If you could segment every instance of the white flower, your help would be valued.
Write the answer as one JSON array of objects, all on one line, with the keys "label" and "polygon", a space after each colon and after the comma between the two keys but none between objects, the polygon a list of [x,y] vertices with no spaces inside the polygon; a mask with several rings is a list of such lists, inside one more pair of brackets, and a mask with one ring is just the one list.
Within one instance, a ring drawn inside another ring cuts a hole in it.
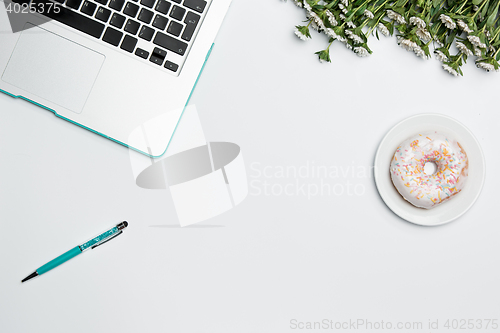
[{"label": "white flower", "polygon": [[473,11],[478,11],[479,9],[480,8],[476,5],[473,5]]},{"label": "white flower", "polygon": [[334,38],[334,39],[338,38],[338,36],[334,31],[333,29],[329,28],[328,28],[325,30],[325,34],[332,38]]},{"label": "white flower", "polygon": [[404,17],[397,13],[391,10],[387,10],[387,15],[391,20],[395,20],[400,24],[406,24],[406,19],[405,21]]},{"label": "white flower", "polygon": [[435,40],[435,42],[439,45],[437,46],[442,47],[445,45],[439,40]]},{"label": "white flower", "polygon": [[297,0],[294,0],[295,5],[302,8],[302,6],[303,6],[301,2]]},{"label": "white flower", "polygon": [[410,24],[416,25],[417,27],[421,29],[425,29],[426,27],[426,23],[420,18],[415,16],[410,18]]},{"label": "white flower", "polygon": [[456,46],[460,52],[468,56],[472,56],[473,54],[473,53],[464,43],[457,41],[456,44]]},{"label": "white flower", "polygon": [[362,38],[356,34],[351,32],[352,31],[346,30],[346,32],[345,32],[348,37],[353,40],[355,44],[362,44],[364,42]]},{"label": "white flower", "polygon": [[445,64],[443,64],[442,67],[444,70],[451,74],[455,76],[458,76],[459,75],[458,72],[451,67]]},{"label": "white flower", "polygon": [[417,27],[416,34],[420,39],[426,43],[430,41],[432,38],[430,34],[426,29],[418,28]]},{"label": "white flower", "polygon": [[412,51],[416,48],[419,48],[419,46],[414,42],[410,40],[402,38],[403,37],[398,36],[398,42],[400,46],[408,51]]},{"label": "white flower", "polygon": [[301,39],[302,40],[307,40],[308,38],[308,37],[300,32],[298,28],[295,28],[295,32],[294,30],[295,35]]},{"label": "white flower", "polygon": [[486,46],[485,44],[481,42],[480,38],[477,36],[472,36],[470,35],[467,37],[470,42],[475,46],[482,48],[486,48]]},{"label": "white flower", "polygon": [[458,20],[457,23],[458,27],[462,30],[467,33],[471,33],[473,32],[465,22],[461,20]]},{"label": "white flower", "polygon": [[474,46],[474,55],[478,57],[481,57],[482,56],[482,52],[481,49],[476,46]]},{"label": "white flower", "polygon": [[352,50],[353,49],[351,45],[349,43],[345,42],[344,44],[346,47],[347,48],[350,50]]},{"label": "white flower", "polygon": [[329,23],[333,26],[337,26],[338,24],[338,22],[336,20],[334,15],[328,10],[327,9],[326,14],[328,18]]},{"label": "white flower", "polygon": [[481,69],[486,70],[484,71],[490,72],[495,70],[495,68],[492,64],[484,62],[476,62],[476,66]]},{"label": "white flower", "polygon": [[387,10],[387,14],[388,18],[392,20],[396,20],[398,15],[399,15],[399,14],[391,10]]},{"label": "white flower", "polygon": [[437,51],[434,51],[436,55],[436,59],[441,62],[449,61],[448,57],[441,51],[439,50],[435,50]]},{"label": "white flower", "polygon": [[366,9],[363,14],[366,18],[372,19],[374,18],[374,14],[370,11]]},{"label": "white flower", "polygon": [[427,59],[427,57],[424,50],[419,46],[417,44],[416,47],[413,48],[414,53],[419,57],[423,59]]},{"label": "white flower", "polygon": [[362,47],[359,46],[354,48],[354,52],[360,57],[366,57],[370,55],[368,51],[363,47]]},{"label": "white flower", "polygon": [[304,1],[303,4],[304,8],[308,10],[309,11],[313,10],[312,9],[311,6],[306,2],[308,1]]},{"label": "white flower", "polygon": [[348,21],[350,22],[347,22],[347,26],[350,28],[354,28],[353,29],[357,27],[352,21]]},{"label": "white flower", "polygon": [[338,5],[341,10],[346,8],[345,7],[343,4],[342,4],[340,4]]},{"label": "white flower", "polygon": [[404,17],[398,14],[397,21],[399,24],[405,24],[407,23]]},{"label": "white flower", "polygon": [[439,18],[441,21],[447,28],[452,30],[456,28],[456,24],[455,23],[449,16],[442,14],[439,17]]},{"label": "white flower", "polygon": [[339,17],[343,20],[345,21],[346,18],[344,14],[340,14]]},{"label": "white flower", "polygon": [[389,36],[390,32],[389,31],[385,25],[381,23],[380,22],[377,26],[378,30],[385,36]]},{"label": "white flower", "polygon": [[312,18],[313,20],[312,24],[311,22],[311,27],[315,30],[319,31],[320,29],[325,30],[326,28],[323,21],[322,20],[315,12],[309,12],[307,15],[308,18]]},{"label": "white flower", "polygon": [[345,6],[347,7],[349,5],[348,0],[341,0],[341,3]]}]

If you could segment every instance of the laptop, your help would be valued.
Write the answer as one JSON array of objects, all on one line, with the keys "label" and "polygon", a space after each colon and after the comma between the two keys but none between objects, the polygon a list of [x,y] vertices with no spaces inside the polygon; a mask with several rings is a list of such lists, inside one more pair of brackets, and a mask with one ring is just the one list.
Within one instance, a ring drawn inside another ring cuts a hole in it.
[{"label": "laptop", "polygon": [[[0,0],[0,91],[14,97],[26,100],[51,111],[59,117],[152,157],[158,157],[164,154],[200,74],[211,52],[216,35],[231,4],[231,0],[53,0]],[[131,133],[140,129],[146,140],[131,140]]]}]

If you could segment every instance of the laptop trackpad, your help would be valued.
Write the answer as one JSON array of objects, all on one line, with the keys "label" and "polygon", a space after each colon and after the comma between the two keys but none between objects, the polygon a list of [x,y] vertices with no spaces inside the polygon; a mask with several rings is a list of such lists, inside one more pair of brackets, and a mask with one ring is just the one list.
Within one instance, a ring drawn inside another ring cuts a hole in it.
[{"label": "laptop trackpad", "polygon": [[77,113],[81,113],[105,59],[103,55],[38,27],[34,27],[23,32],[19,40],[3,75],[2,80],[37,96]]}]

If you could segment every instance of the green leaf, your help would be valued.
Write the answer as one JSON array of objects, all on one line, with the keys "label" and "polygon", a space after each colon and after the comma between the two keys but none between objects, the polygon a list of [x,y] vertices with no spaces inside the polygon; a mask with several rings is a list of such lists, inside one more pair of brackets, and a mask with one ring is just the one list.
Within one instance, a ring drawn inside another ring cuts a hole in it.
[{"label": "green leaf", "polygon": [[483,8],[481,12],[481,16],[484,17],[486,17],[488,9],[489,4],[489,0],[487,0],[487,1]]},{"label": "green leaf", "polygon": [[404,16],[405,12],[405,8],[403,7],[396,7],[392,9],[394,10],[392,11],[394,11],[403,16]]},{"label": "green leaf", "polygon": [[494,23],[496,19],[498,13],[499,7],[496,7],[494,11],[492,13],[488,18],[486,25],[489,26],[493,26]]},{"label": "green leaf", "polygon": [[[440,6],[442,0],[433,0],[433,7],[439,7],[439,4]],[[480,1],[480,2],[483,0],[472,0],[475,1]]]},{"label": "green leaf", "polygon": [[500,0],[496,0],[491,7],[490,5],[489,8],[487,15],[489,16],[492,13],[494,9],[498,7],[499,1]]},{"label": "green leaf", "polygon": [[358,15],[362,15],[367,7],[367,4],[366,4],[362,6],[356,11],[357,16]]},{"label": "green leaf", "polygon": [[474,0],[471,2],[475,5],[478,5],[484,1],[482,0]]}]

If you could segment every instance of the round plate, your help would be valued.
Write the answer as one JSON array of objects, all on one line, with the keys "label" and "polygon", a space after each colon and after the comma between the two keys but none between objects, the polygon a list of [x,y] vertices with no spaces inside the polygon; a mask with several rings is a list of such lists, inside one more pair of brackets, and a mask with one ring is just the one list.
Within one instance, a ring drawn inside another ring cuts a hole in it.
[{"label": "round plate", "polygon": [[[396,214],[406,220],[415,224],[427,226],[436,226],[451,222],[465,213],[475,202],[479,196],[483,186],[485,177],[485,163],[484,156],[479,143],[471,132],[463,125],[454,119],[440,114],[421,114],[406,119],[394,126],[385,136],[380,144],[376,154],[374,172],[375,182],[380,195],[388,207]],[[461,144],[467,154],[469,161],[469,172],[468,179],[462,191],[453,198],[431,209],[418,208],[403,199],[394,186],[389,172],[391,160],[397,147],[405,140],[423,131],[436,131],[454,138]]]}]

